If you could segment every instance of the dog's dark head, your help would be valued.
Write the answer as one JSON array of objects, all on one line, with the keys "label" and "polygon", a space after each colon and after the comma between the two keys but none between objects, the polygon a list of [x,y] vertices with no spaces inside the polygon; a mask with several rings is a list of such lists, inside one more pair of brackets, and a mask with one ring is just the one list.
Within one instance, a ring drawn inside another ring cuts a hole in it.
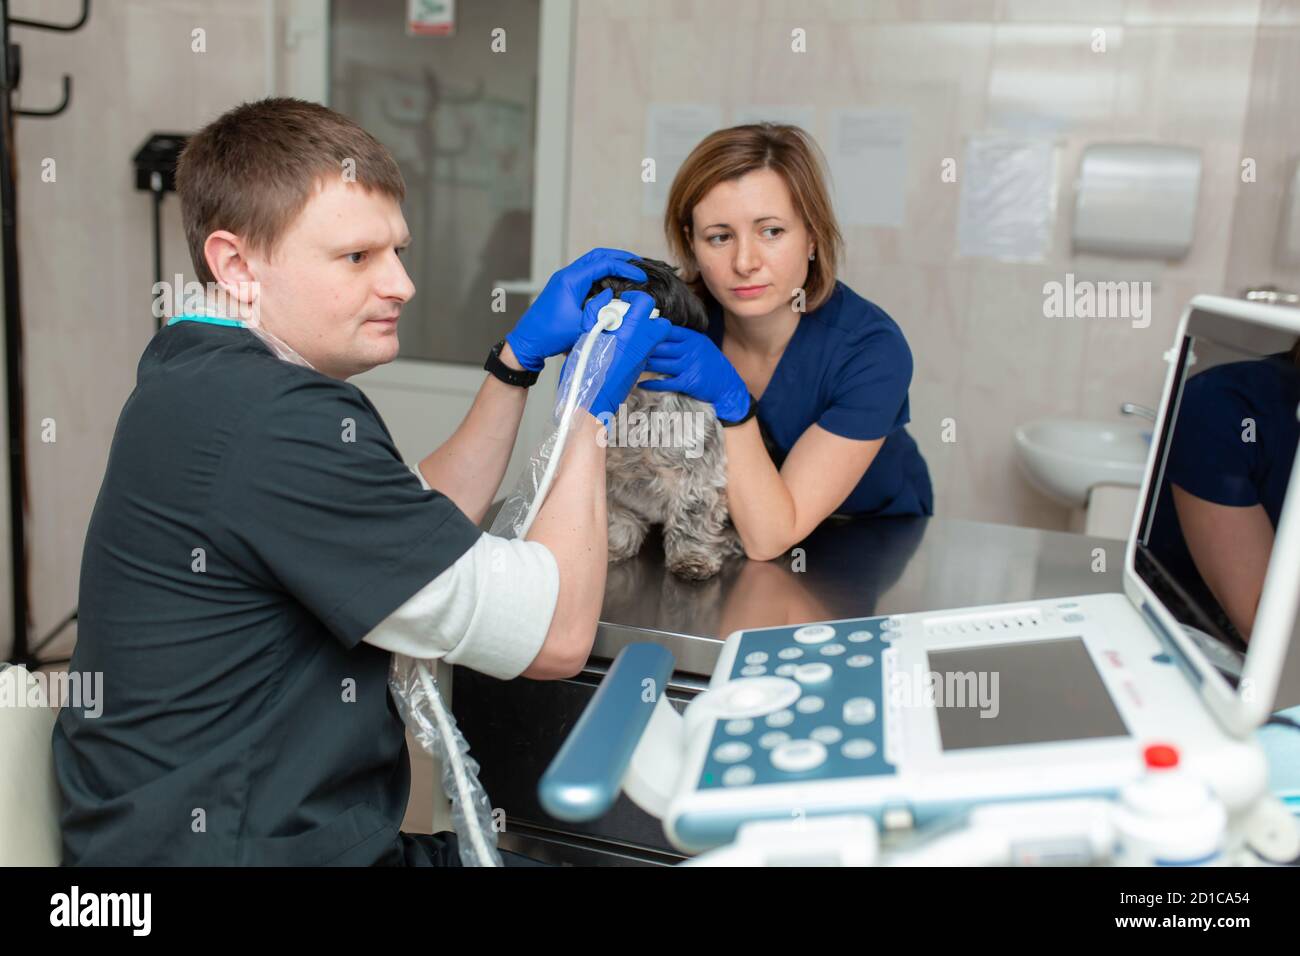
[{"label": "dog's dark head", "polygon": [[[605,289],[612,289],[616,296],[623,291],[634,290],[644,291],[652,296],[661,315],[671,320],[674,324],[702,333],[707,332],[708,320],[704,304],[667,263],[652,259],[634,259],[629,261],[647,274],[647,282],[640,283],[614,275],[594,282],[583,303]],[[760,433],[769,455],[779,468],[785,457],[776,445],[765,425],[759,420]]]},{"label": "dog's dark head", "polygon": [[708,325],[707,315],[701,301],[676,274],[672,267],[662,261],[650,259],[632,259],[629,263],[642,269],[647,274],[647,281],[643,283],[617,276],[609,276],[594,283],[586,296],[588,300],[605,289],[612,289],[615,295],[630,290],[644,291],[652,296],[661,316],[671,320],[674,325],[682,326],[698,332],[705,332]]}]

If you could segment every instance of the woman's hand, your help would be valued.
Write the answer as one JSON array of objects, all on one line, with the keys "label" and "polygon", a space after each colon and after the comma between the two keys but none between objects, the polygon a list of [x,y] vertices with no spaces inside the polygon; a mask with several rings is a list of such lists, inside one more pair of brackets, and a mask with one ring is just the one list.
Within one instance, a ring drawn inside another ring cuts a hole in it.
[{"label": "woman's hand", "polygon": [[[615,414],[644,369],[649,355],[674,328],[666,318],[649,318],[656,305],[652,296],[640,291],[625,291],[620,296],[629,306],[618,329],[600,334],[615,336],[614,355],[606,372],[602,388],[590,406],[590,413],[596,417]],[[587,330],[596,324],[600,309],[612,300],[613,292],[607,289],[591,299],[584,311],[582,326]],[[576,364],[580,352],[575,350],[570,353],[560,377],[563,383],[569,364]]]},{"label": "woman's hand", "polygon": [[605,277],[615,275],[638,282],[647,282],[647,277],[641,269],[629,263],[637,255],[623,250],[599,248],[590,251],[569,265],[553,274],[542,292],[529,308],[506,338],[520,365],[527,370],[540,370],[548,357],[570,351],[582,330],[583,303],[593,283]]},{"label": "woman's hand", "polygon": [[751,399],[747,386],[734,367],[707,335],[682,327],[673,326],[664,341],[654,349],[646,365],[647,371],[665,374],[667,378],[642,382],[639,387],[653,391],[677,391],[713,405],[719,418],[724,421],[739,421],[748,413]]}]

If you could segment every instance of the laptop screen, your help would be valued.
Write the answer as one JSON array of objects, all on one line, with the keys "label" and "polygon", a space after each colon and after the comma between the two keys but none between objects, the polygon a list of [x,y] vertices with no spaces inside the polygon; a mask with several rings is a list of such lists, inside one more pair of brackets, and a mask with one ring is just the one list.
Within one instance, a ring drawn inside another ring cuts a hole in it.
[{"label": "laptop screen", "polygon": [[1137,529],[1134,569],[1232,687],[1238,686],[1300,436],[1300,343],[1294,334],[1193,310],[1176,357],[1176,372],[1151,482]]}]

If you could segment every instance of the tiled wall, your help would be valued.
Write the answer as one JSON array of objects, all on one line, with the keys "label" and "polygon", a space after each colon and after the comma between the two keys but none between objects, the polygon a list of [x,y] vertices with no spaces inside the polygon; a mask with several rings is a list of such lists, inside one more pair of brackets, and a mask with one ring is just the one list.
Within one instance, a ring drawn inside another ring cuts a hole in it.
[{"label": "tiled wall", "polygon": [[[814,137],[827,144],[830,111],[845,107],[898,108],[911,113],[904,225],[899,228],[847,227],[843,281],[890,312],[907,334],[915,357],[911,429],[931,465],[939,515],[1064,529],[1067,512],[1034,491],[1016,470],[1012,433],[1016,424],[1047,415],[1116,419],[1121,401],[1155,405],[1163,379],[1162,359],[1183,306],[1197,292],[1230,292],[1271,272],[1253,261],[1272,240],[1284,186],[1264,173],[1296,160],[1296,82],[1279,82],[1268,62],[1300,63],[1300,5],[1294,0],[1182,0],[839,2],[716,3],[709,0],[580,0],[576,50],[570,254],[595,245],[621,245],[656,257],[667,254],[658,218],[642,215],[640,171],[646,152],[646,104],[720,104],[728,126],[734,111],[751,105],[815,108]],[[1146,141],[1197,146],[1204,156],[1194,245],[1185,259],[1167,264],[1071,255],[1069,240],[1077,169],[1082,148],[1098,141]],[[1057,143],[1057,199],[1050,247],[1042,262],[1018,264],[958,255],[956,234],[961,189],[939,178],[943,158],[961,158],[968,137],[987,132],[1029,130]],[[1094,280],[1151,280],[1153,321],[1144,329],[1118,319],[1044,319],[1044,282],[1063,282],[1066,272]],[[1275,210],[1273,223],[1242,223],[1240,167],[1244,135],[1260,158],[1261,179],[1249,186],[1251,209]],[[807,53],[790,52],[791,29],[806,30]],[[956,422],[956,442],[944,443],[940,424],[949,417]],[[1093,52],[1097,29],[1105,30],[1106,52]]]},{"label": "tiled wall", "polygon": [[[1257,182],[1243,185],[1238,191],[1227,270],[1227,286],[1234,291],[1253,285],[1271,284],[1300,294],[1300,263],[1293,256],[1282,262],[1279,257],[1279,232],[1284,226],[1278,183],[1293,183],[1300,157],[1300,38],[1300,0],[1264,5],[1258,27],[1248,108],[1241,152],[1257,161]],[[1292,202],[1300,201],[1300,197],[1288,196]]]},{"label": "tiled wall", "polygon": [[[82,543],[103,473],[116,420],[135,382],[137,362],[154,329],[152,302],[151,198],[133,189],[132,155],[152,131],[189,131],[238,102],[265,96],[264,11],[260,0],[228,0],[217,9],[190,0],[100,0],[83,30],[68,34],[14,28],[12,39],[23,47],[22,104],[36,109],[56,104],[62,72],[74,75],[71,107],[51,120],[19,118],[16,124],[19,245],[25,330],[31,626],[34,637],[42,636],[76,607]],[[191,270],[176,197],[170,196],[163,207],[164,277]],[[11,15],[67,23],[78,16],[76,0],[27,0],[12,4]],[[203,27],[206,52],[193,51],[192,30]],[[42,161],[54,158],[55,181],[42,181]],[[55,421],[54,442],[41,441],[43,420]],[[8,549],[0,558],[8,576]]]},{"label": "tiled wall", "polygon": [[[1265,266],[1282,198],[1281,172],[1300,149],[1295,93],[1300,52],[1300,0],[1099,0],[1075,3],[1046,0],[897,0],[893,2],[723,2],[719,0],[578,0],[569,252],[614,243],[663,256],[658,220],[641,215],[644,108],[650,102],[709,102],[729,110],[749,104],[815,106],[818,138],[828,110],[843,106],[893,106],[913,112],[905,225],[900,229],[849,229],[845,280],[889,310],[906,330],[916,356],[912,429],[931,463],[940,514],[1046,527],[1063,527],[1065,515],[1026,485],[1012,462],[1011,427],[1048,413],[1110,417],[1121,400],[1151,403],[1158,397],[1152,373],[1187,297],[1263,281],[1296,284],[1286,269]],[[36,108],[56,101],[62,72],[75,75],[73,107],[60,118],[17,120],[19,223],[25,307],[33,631],[41,635],[75,606],[81,545],[119,411],[134,382],[136,362],[152,331],[149,198],[132,190],[130,156],[152,130],[193,128],[233,104],[266,90],[262,0],[99,0],[86,28],[73,35],[14,30],[25,56],[21,104]],[[1043,319],[1041,287],[1068,271],[1106,270],[1116,262],[1075,260],[1067,253],[1071,184],[1082,145],[1101,138],[1152,138],[1202,146],[1206,162],[1196,243],[1187,261],[1147,271],[1158,284],[1151,328]],[[1039,265],[1010,265],[955,256],[958,193],[937,183],[938,158],[961,155],[968,135],[1017,123],[1055,124],[1061,147],[1058,211],[1049,259]],[[166,205],[164,274],[189,268],[175,197]],[[13,15],[67,21],[76,16],[76,0],[14,0]],[[1236,174],[1243,154],[1259,159],[1259,181],[1242,189]],[[789,30],[806,29],[810,52],[797,60],[789,53]],[[941,443],[938,423],[947,416],[958,420],[956,444]],[[1107,31],[1108,52],[1093,55],[1087,43],[1098,25]],[[194,26],[207,29],[207,53],[190,50]],[[57,160],[57,182],[41,182],[41,161]],[[38,440],[46,417],[57,422],[57,442]]]}]

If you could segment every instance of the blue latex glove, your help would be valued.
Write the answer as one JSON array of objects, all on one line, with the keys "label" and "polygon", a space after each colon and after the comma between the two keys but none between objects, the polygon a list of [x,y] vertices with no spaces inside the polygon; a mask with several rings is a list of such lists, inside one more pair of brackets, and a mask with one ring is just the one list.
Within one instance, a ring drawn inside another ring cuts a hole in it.
[{"label": "blue latex glove", "polygon": [[[647,358],[659,343],[669,334],[673,327],[667,319],[649,317],[655,306],[654,298],[646,293],[632,290],[621,293],[620,297],[630,305],[617,331],[600,333],[615,336],[614,352],[600,391],[591,404],[589,411],[594,416],[615,415],[644,369]],[[614,298],[611,290],[604,290],[587,303],[581,323],[584,331],[595,326],[600,309]],[[578,359],[578,350],[573,350],[566,361],[562,377]]]},{"label": "blue latex glove", "polygon": [[673,326],[667,337],[654,349],[646,365],[646,371],[666,374],[667,378],[642,382],[639,387],[653,391],[676,391],[713,405],[719,418],[724,421],[738,421],[748,413],[751,399],[746,385],[731,363],[707,335],[683,327]]},{"label": "blue latex glove", "polygon": [[569,351],[582,331],[583,302],[595,281],[614,274],[640,283],[648,280],[643,270],[626,262],[637,255],[622,250],[599,248],[590,251],[569,265],[554,273],[541,293],[506,337],[520,365],[529,370],[540,370],[548,357]]}]

